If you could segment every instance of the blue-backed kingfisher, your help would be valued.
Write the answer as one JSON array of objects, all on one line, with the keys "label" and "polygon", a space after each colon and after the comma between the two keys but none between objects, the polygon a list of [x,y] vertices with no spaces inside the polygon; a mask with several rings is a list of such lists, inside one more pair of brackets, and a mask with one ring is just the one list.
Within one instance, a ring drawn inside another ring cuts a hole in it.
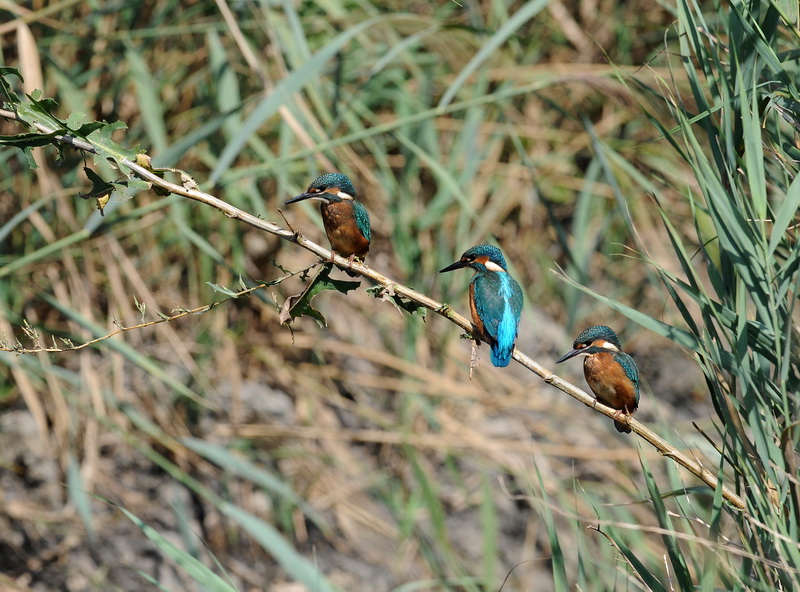
[{"label": "blue-backed kingfisher", "polygon": [[320,210],[326,233],[330,242],[332,251],[343,257],[349,258],[351,263],[357,256],[363,263],[369,250],[371,233],[369,215],[365,207],[356,198],[356,190],[346,175],[337,172],[323,174],[312,182],[305,192],[286,201],[286,205],[309,199],[320,200]]},{"label": "blue-backed kingfisher", "polygon": [[623,352],[620,340],[610,326],[596,325],[588,328],[578,335],[573,344],[573,348],[556,362],[560,363],[577,356],[585,356],[583,365],[585,378],[597,400],[618,411],[614,414],[616,430],[622,433],[630,433],[632,428],[617,419],[623,412],[630,417],[637,409],[639,401],[639,372],[635,362],[631,356]]},{"label": "blue-backed kingfisher", "polygon": [[473,268],[475,272],[470,283],[469,298],[472,319],[479,336],[487,339],[490,343],[492,364],[497,367],[504,367],[508,365],[516,341],[523,303],[523,293],[518,283],[508,274],[506,262],[500,249],[491,245],[480,245],[471,248],[464,252],[459,260],[441,270],[442,273],[465,267]]}]

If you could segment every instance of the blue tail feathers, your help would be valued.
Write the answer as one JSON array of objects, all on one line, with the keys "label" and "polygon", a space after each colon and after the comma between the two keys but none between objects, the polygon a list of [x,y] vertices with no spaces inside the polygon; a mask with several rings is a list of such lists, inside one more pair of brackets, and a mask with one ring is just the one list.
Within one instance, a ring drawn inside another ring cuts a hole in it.
[{"label": "blue tail feathers", "polygon": [[491,354],[490,359],[492,364],[496,367],[507,367],[510,361],[513,347],[509,348],[499,347],[496,342],[491,345]]}]

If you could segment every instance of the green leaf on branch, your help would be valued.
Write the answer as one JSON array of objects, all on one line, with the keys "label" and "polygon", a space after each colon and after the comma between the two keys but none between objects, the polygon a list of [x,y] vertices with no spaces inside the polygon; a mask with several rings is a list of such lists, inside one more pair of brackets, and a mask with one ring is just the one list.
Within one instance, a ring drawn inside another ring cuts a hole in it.
[{"label": "green leaf on branch", "polygon": [[116,162],[117,166],[127,174],[127,168],[122,166],[120,162],[121,159],[135,160],[137,154],[136,150],[128,149],[113,141],[110,137],[114,131],[127,129],[127,125],[123,122],[120,121],[108,124],[103,124],[103,126],[91,132],[86,138],[95,148],[98,153],[94,160],[101,160],[110,159]]},{"label": "green leaf on branch", "polygon": [[96,130],[99,129],[108,124],[105,122],[93,121],[89,121],[87,116],[83,113],[79,112],[74,112],[66,119],[66,127],[70,129],[72,134],[79,137],[84,138]]},{"label": "green leaf on branch", "polygon": [[84,167],[84,171],[87,177],[92,182],[92,190],[85,194],[80,194],[81,197],[85,199],[94,198],[110,193],[115,190],[114,184],[107,182],[91,169],[87,167]]},{"label": "green leaf on branch", "polygon": [[56,131],[63,133],[68,131],[64,122],[53,114],[53,110],[58,106],[58,102],[54,99],[50,98],[41,98],[43,94],[42,90],[36,89],[30,94],[26,95],[31,103],[21,103],[19,111],[20,115],[30,115],[35,122],[45,125],[51,128],[55,126]]},{"label": "green leaf on branch", "polygon": [[416,314],[425,319],[427,315],[428,309],[416,302],[411,300],[405,299],[395,294],[392,288],[380,285],[376,285],[366,290],[370,295],[377,299],[391,303],[399,310],[408,312],[410,314]]},{"label": "green leaf on branch", "polygon": [[344,294],[359,287],[361,282],[355,281],[338,280],[330,278],[332,264],[326,264],[320,270],[302,293],[288,297],[280,312],[280,320],[282,324],[288,324],[302,316],[312,316],[322,328],[327,327],[327,322],[324,316],[311,305],[311,300],[322,291],[333,290]]},{"label": "green leaf on branch", "polygon": [[49,145],[56,142],[55,136],[60,135],[56,132],[48,134],[38,133],[25,133],[13,135],[4,135],[0,136],[0,146],[9,146],[18,148],[22,150],[28,162],[28,166],[33,170],[38,168],[32,153],[32,148]]},{"label": "green leaf on branch", "polygon": [[12,76],[16,76],[20,82],[24,82],[23,78],[18,70],[12,67],[0,67],[0,92],[12,103],[8,106],[13,110],[15,110],[15,104],[20,102],[17,94],[6,79]]},{"label": "green leaf on branch", "polygon": [[56,141],[55,138],[59,133],[55,132],[50,134],[36,133],[25,133],[13,135],[0,135],[0,145],[10,146],[24,149],[48,145]]},{"label": "green leaf on branch", "polygon": [[[20,123],[30,129],[41,129],[45,128],[45,132],[28,132],[21,134],[0,137],[0,145],[14,146],[23,149],[32,169],[37,167],[30,153],[31,148],[58,143],[57,136],[69,136],[82,139],[92,144],[96,151],[95,162],[109,162],[113,166],[121,170],[126,176],[130,176],[130,171],[122,164],[122,160],[135,160],[138,150],[126,148],[112,140],[113,131],[128,129],[124,122],[109,123],[89,120],[85,114],[77,112],[71,114],[67,120],[62,120],[54,114],[58,104],[53,98],[43,98],[43,92],[37,89],[26,96],[28,100],[21,99],[13,89],[9,81],[11,75],[23,79],[15,68],[1,67],[0,72],[0,90],[10,101],[9,107],[14,110]],[[95,197],[94,191],[87,196]],[[130,188],[138,188],[131,183]],[[119,186],[117,190],[125,192]]]},{"label": "green leaf on branch", "polygon": [[101,216],[104,215],[104,208],[109,200],[112,192],[116,190],[114,184],[107,182],[91,169],[84,166],[84,171],[88,178],[92,183],[92,190],[85,194],[79,194],[83,199],[95,198],[97,202],[97,209],[100,210]]}]

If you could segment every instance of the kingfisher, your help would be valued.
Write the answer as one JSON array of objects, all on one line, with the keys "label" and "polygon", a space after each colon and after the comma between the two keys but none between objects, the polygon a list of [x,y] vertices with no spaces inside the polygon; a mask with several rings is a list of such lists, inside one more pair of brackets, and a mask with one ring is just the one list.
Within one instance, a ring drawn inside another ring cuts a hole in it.
[{"label": "kingfisher", "polygon": [[330,242],[333,253],[350,259],[350,265],[357,256],[363,263],[369,250],[371,236],[369,215],[365,207],[356,198],[356,190],[348,177],[341,173],[335,172],[321,175],[310,184],[305,192],[286,201],[286,205],[309,199],[320,200],[320,211],[327,236]]},{"label": "kingfisher", "polygon": [[631,356],[623,352],[620,340],[610,326],[596,325],[588,328],[578,335],[573,344],[573,348],[556,362],[560,363],[577,356],[585,356],[583,365],[585,378],[589,386],[599,401],[612,408],[616,409],[614,425],[618,432],[630,433],[632,428],[617,419],[623,413],[631,417],[638,407],[639,399],[639,372],[635,362]]},{"label": "kingfisher", "polygon": [[520,318],[524,299],[522,290],[517,282],[508,273],[505,259],[500,249],[491,245],[484,244],[470,248],[462,254],[459,260],[441,270],[442,273],[466,267],[472,268],[475,272],[470,282],[469,297],[472,320],[479,335],[487,337],[490,342],[492,364],[497,367],[506,367],[509,363],[518,333]]}]

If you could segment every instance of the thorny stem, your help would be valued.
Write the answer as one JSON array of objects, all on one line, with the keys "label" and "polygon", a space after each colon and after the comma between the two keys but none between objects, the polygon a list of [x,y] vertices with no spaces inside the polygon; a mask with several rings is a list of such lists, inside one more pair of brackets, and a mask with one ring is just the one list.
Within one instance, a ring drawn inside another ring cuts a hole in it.
[{"label": "thorny stem", "polygon": [[[191,187],[187,188],[163,179],[149,170],[127,159],[120,159],[120,163],[128,168],[139,177],[172,193],[206,204],[219,210],[227,216],[296,244],[314,254],[323,261],[331,261],[341,268],[347,268],[394,292],[398,296],[413,301],[446,318],[466,331],[472,332],[472,323],[449,306],[393,280],[360,262],[351,262],[296,233],[243,211],[212,195]],[[669,458],[689,471],[713,489],[721,486],[723,498],[741,512],[747,509],[743,499],[724,485],[719,483],[717,477],[697,460],[686,455],[638,421],[630,418],[628,424],[631,429],[654,447],[660,454]],[[617,410],[597,402],[596,398],[549,371],[515,348],[511,357],[549,384],[612,419]],[[97,153],[91,144],[81,139],[66,135],[55,137],[58,141],[92,153]],[[16,114],[0,108],[0,116],[12,120],[21,121]],[[45,135],[54,131],[43,124],[35,124],[36,128]],[[111,335],[158,323],[154,322],[118,330]],[[79,349],[99,340],[85,344],[71,349]],[[189,311],[179,315],[193,314]]]}]

